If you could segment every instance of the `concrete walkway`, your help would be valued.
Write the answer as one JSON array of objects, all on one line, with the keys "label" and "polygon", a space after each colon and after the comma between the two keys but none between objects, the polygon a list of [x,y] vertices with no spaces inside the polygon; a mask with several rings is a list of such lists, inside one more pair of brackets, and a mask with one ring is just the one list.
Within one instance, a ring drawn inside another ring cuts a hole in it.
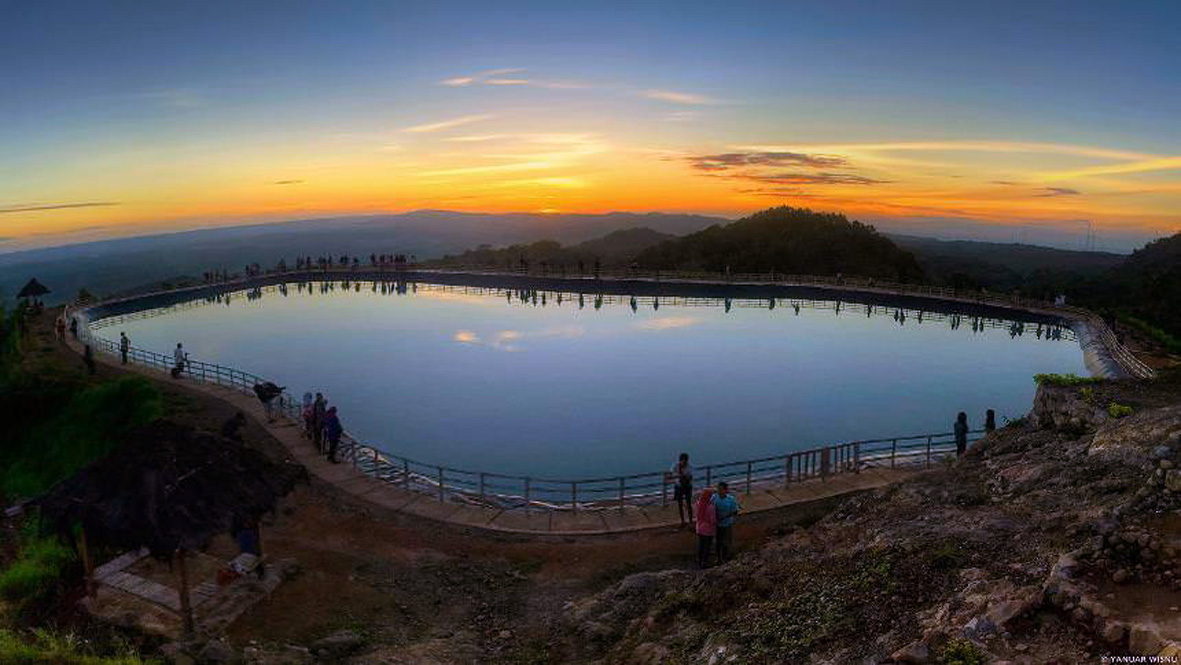
[{"label": "concrete walkway", "polygon": [[[440,501],[437,495],[407,490],[389,482],[368,476],[348,462],[333,465],[316,451],[313,443],[303,436],[300,425],[283,418],[268,424],[261,404],[256,398],[233,389],[185,378],[173,379],[166,372],[136,364],[121,365],[116,357],[96,352],[95,357],[99,363],[174,385],[180,383],[186,388],[219,398],[252,417],[288,449],[293,458],[306,467],[309,474],[361,500],[386,508],[446,523],[504,533],[563,536],[582,535],[603,535],[660,528],[675,528],[680,524],[676,505],[630,506],[577,511],[552,511],[539,508],[526,512],[521,509],[506,510],[451,501]],[[750,494],[737,492],[744,514],[764,512],[885,486],[915,475],[919,470],[871,468],[856,474],[848,473],[793,483],[787,487],[754,488]],[[81,353],[80,342],[69,340],[70,349]]]}]

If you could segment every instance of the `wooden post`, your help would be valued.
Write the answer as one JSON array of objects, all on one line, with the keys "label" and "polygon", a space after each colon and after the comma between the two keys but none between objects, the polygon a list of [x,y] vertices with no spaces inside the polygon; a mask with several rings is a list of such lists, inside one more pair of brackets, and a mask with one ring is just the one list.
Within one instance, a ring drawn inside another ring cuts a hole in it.
[{"label": "wooden post", "polygon": [[619,508],[621,512],[624,508],[625,480],[622,476],[621,476],[619,479]]},{"label": "wooden post", "polygon": [[94,569],[93,562],[90,556],[85,528],[83,527],[80,531],[79,549],[84,566],[87,596],[94,597],[96,593],[96,585],[94,577]]},{"label": "wooden post", "polygon": [[479,476],[479,481],[480,495],[481,501],[485,501],[486,491],[486,472],[481,472]]},{"label": "wooden post", "polygon": [[525,511],[527,515],[530,510],[530,501],[531,479],[526,477],[524,481],[524,489]]},{"label": "wooden post", "polygon": [[571,482],[571,508],[572,512],[577,512],[577,482]]},{"label": "wooden post", "polygon": [[784,469],[784,486],[786,487],[790,485],[791,479],[791,473],[792,455],[785,456]]},{"label": "wooden post", "polygon": [[861,466],[860,459],[861,459],[860,452],[860,442],[855,442],[853,450],[854,464],[854,472],[858,474],[860,473]]},{"label": "wooden post", "polygon": [[892,439],[891,455],[890,459],[891,463],[891,469],[895,468],[896,461],[897,443],[897,439]]},{"label": "wooden post", "polygon": [[178,574],[180,584],[178,588],[184,635],[189,636],[194,633],[194,622],[189,593],[186,560],[186,551],[182,548],[178,548],[173,555]]},{"label": "wooden post", "polygon": [[831,448],[827,447],[822,449],[821,454],[821,474],[826,480],[830,472],[831,462]]}]

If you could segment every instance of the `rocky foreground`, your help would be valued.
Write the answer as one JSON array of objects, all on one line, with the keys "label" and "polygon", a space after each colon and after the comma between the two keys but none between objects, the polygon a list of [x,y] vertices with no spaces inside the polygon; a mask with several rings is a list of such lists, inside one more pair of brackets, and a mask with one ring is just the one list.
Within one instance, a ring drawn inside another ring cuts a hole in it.
[{"label": "rocky foreground", "polygon": [[790,527],[765,546],[707,571],[671,570],[635,574],[593,596],[569,603],[555,631],[564,660],[610,663],[858,663],[1100,662],[1102,655],[1181,655],[1181,382],[1175,378],[1149,383],[1123,382],[1041,387],[1029,417],[1007,425],[973,446],[966,458],[907,483],[853,498],[808,528]]}]

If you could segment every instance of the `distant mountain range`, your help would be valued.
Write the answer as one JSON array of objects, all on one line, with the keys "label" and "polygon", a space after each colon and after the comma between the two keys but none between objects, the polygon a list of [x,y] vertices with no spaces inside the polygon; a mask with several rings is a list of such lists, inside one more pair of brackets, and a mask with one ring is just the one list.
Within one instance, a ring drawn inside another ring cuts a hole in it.
[{"label": "distant mountain range", "polygon": [[213,268],[239,272],[248,262],[271,266],[283,257],[292,263],[296,255],[344,254],[368,257],[369,253],[401,253],[428,260],[482,245],[502,246],[548,238],[565,243],[576,243],[603,236],[617,230],[640,227],[667,234],[686,234],[729,220],[696,215],[615,212],[602,214],[485,214],[424,210],[401,214],[331,218],[220,228],[110,240],[0,254],[0,301],[12,298],[24,282],[34,275],[53,290],[46,302],[57,303],[73,298],[82,287],[96,294],[111,294],[144,284],[186,275],[195,276]]}]

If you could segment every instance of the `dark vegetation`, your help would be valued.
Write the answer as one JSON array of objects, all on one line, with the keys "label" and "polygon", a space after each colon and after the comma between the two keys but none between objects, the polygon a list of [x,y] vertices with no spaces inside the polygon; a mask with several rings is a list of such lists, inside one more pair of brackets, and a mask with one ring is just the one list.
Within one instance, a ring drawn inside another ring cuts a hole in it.
[{"label": "dark vegetation", "polygon": [[[0,310],[0,401],[8,414],[0,422],[0,492],[6,506],[37,496],[117,447],[128,428],[160,418],[164,410],[161,396],[145,379],[123,378],[100,383],[90,380],[80,364],[65,364],[53,350],[40,347],[30,331],[32,313],[22,305],[11,311]],[[27,510],[24,517],[9,522],[0,533],[0,663],[103,665],[135,665],[142,662],[119,637],[94,635],[86,644],[46,626],[54,626],[70,592],[77,587],[82,571],[67,528],[65,540],[45,526],[36,510]]]},{"label": "dark vegetation", "polygon": [[675,238],[673,235],[662,233],[646,228],[633,228],[611,232],[605,236],[565,247],[555,240],[543,240],[527,244],[520,244],[498,249],[486,245],[432,262],[435,266],[452,267],[471,266],[514,270],[518,269],[539,270],[561,274],[564,270],[568,274],[591,273],[597,261],[603,268],[616,268],[629,265],[636,255],[649,248]]},{"label": "dark vegetation", "polygon": [[666,270],[675,269],[720,272],[774,272],[790,274],[852,275],[906,282],[920,281],[924,275],[915,257],[875,230],[872,226],[849,220],[842,215],[783,206],[763,211],[729,224],[712,226],[702,231],[662,243],[640,253],[635,259],[641,268]]}]

